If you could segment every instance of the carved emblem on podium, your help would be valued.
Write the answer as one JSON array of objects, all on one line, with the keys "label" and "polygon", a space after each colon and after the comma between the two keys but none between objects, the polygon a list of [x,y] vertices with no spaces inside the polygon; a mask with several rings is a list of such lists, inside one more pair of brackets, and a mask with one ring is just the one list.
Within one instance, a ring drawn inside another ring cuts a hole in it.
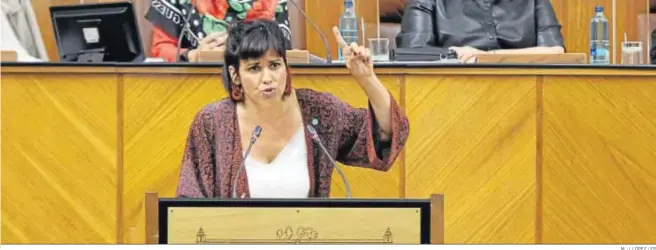
[{"label": "carved emblem on podium", "polygon": [[393,235],[391,230],[389,227],[382,233],[381,238],[375,239],[329,239],[321,238],[318,232],[311,227],[306,227],[298,226],[295,231],[291,226],[287,226],[287,227],[276,230],[274,237],[262,239],[218,239],[208,238],[202,227],[200,227],[196,235],[196,244],[224,244],[247,243],[274,244],[301,244],[305,243],[322,244],[346,243],[369,244],[393,244]]}]

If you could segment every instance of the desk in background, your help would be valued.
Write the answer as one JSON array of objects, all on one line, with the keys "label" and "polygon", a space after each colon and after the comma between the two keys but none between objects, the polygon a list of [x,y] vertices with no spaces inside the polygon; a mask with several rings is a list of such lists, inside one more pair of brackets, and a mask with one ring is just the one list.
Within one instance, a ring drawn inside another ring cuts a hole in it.
[{"label": "desk in background", "polygon": [[[626,68],[622,67],[562,66],[388,64],[376,68],[380,78],[402,105],[410,120],[410,137],[405,150],[389,173],[351,168],[345,169],[356,197],[410,197],[425,198],[432,193],[443,193],[445,197],[445,243],[644,243],[656,241],[652,226],[656,224],[656,136],[656,69],[647,67]],[[219,65],[115,64],[81,66],[62,64],[2,64],[2,243],[144,243],[144,192],[155,191],[162,196],[174,196],[186,136],[193,117],[202,106],[226,96],[222,88]],[[366,97],[343,67],[338,65],[298,65],[292,70],[294,87],[328,91],[357,107],[366,106]],[[343,186],[337,178],[331,191],[334,197],[344,197]]]}]

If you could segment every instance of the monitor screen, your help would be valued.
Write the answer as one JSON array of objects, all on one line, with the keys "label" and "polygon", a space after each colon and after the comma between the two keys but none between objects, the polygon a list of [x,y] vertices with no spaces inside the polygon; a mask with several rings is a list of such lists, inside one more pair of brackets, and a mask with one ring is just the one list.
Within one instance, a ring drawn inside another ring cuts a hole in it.
[{"label": "monitor screen", "polygon": [[55,37],[59,52],[60,61],[65,62],[142,62],[145,58],[144,51],[132,4],[128,2],[121,3],[89,4],[66,6],[55,6],[50,8]]}]

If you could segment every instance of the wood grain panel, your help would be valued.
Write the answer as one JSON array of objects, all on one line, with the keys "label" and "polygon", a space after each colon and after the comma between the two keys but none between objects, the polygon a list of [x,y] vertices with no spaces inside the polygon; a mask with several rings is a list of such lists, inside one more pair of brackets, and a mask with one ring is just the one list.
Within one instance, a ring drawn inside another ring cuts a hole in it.
[{"label": "wood grain panel", "polygon": [[408,197],[428,198],[431,193],[445,194],[445,243],[534,243],[536,210],[535,176],[536,148],[536,77],[512,77],[414,76],[406,80],[407,109],[412,129],[406,152],[406,190]]},{"label": "wood grain panel", "polygon": [[[352,197],[365,198],[380,198],[384,197],[395,198],[399,198],[399,175],[400,171],[403,166],[403,158],[399,157],[392,168],[387,172],[383,172],[364,168],[354,167],[349,167],[340,165],[350,184],[352,193]],[[352,77],[343,75],[341,76],[302,76],[294,78],[294,86],[297,88],[310,88],[315,90],[328,92],[355,107],[362,108],[367,108],[367,100],[366,95],[358,84],[354,81]],[[400,104],[400,81],[398,77],[392,76],[381,77],[381,81]],[[345,188],[337,172],[333,170],[333,179],[331,189],[331,197],[346,197]]]},{"label": "wood grain panel", "polygon": [[[383,83],[405,108],[412,124],[405,157],[399,158],[390,172],[344,167],[356,197],[400,197],[405,193],[410,197],[426,198],[433,193],[445,193],[445,242],[450,243],[532,243],[539,239],[536,230],[541,228],[543,243],[646,243],[656,241],[649,228],[656,222],[656,168],[655,80],[649,69],[500,69],[494,68],[467,69],[431,68],[414,69],[378,68]],[[183,148],[191,120],[202,106],[225,96],[216,69],[191,67],[162,68],[142,67],[23,67],[2,65],[2,136],[2,243],[117,243],[122,235],[128,243],[144,243],[144,210],[142,206],[145,192],[154,191],[167,198],[174,195]],[[329,92],[358,108],[367,105],[364,93],[343,69],[293,69],[295,87]],[[543,186],[536,182],[536,145],[543,148]],[[344,197],[343,185],[335,172],[332,197]],[[542,97],[536,87],[536,79],[543,82],[543,126],[536,105]],[[536,191],[543,190],[541,206],[536,206]],[[124,167],[124,174],[119,173],[120,162]]]},{"label": "wood grain panel", "polygon": [[125,174],[124,201],[124,231],[126,243],[143,243],[145,239],[145,209],[143,203],[146,191],[157,191],[161,197],[174,197],[178,182],[180,165],[190,125],[194,117],[203,106],[225,97],[221,81],[219,75],[153,75],[129,74],[124,77],[125,108],[124,163]]},{"label": "wood grain panel", "polygon": [[34,73],[2,75],[2,86],[2,237],[3,243],[10,244],[18,243],[47,244],[78,243],[110,244],[116,242],[116,153],[116,75],[84,74],[71,75]]},{"label": "wood grain panel", "polygon": [[656,115],[656,85],[654,79],[635,77],[631,78],[607,77],[546,77],[544,83],[544,195],[544,243],[643,243],[656,242],[653,227],[656,223],[656,170],[656,123],[654,119]]}]

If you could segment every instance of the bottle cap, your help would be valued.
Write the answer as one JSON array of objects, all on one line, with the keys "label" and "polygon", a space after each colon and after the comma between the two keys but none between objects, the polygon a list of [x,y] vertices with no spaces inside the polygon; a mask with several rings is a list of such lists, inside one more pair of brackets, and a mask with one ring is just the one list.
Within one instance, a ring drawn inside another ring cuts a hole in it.
[{"label": "bottle cap", "polygon": [[595,8],[595,12],[600,13],[598,12],[602,12],[604,11],[604,7],[602,6],[596,6]]}]

